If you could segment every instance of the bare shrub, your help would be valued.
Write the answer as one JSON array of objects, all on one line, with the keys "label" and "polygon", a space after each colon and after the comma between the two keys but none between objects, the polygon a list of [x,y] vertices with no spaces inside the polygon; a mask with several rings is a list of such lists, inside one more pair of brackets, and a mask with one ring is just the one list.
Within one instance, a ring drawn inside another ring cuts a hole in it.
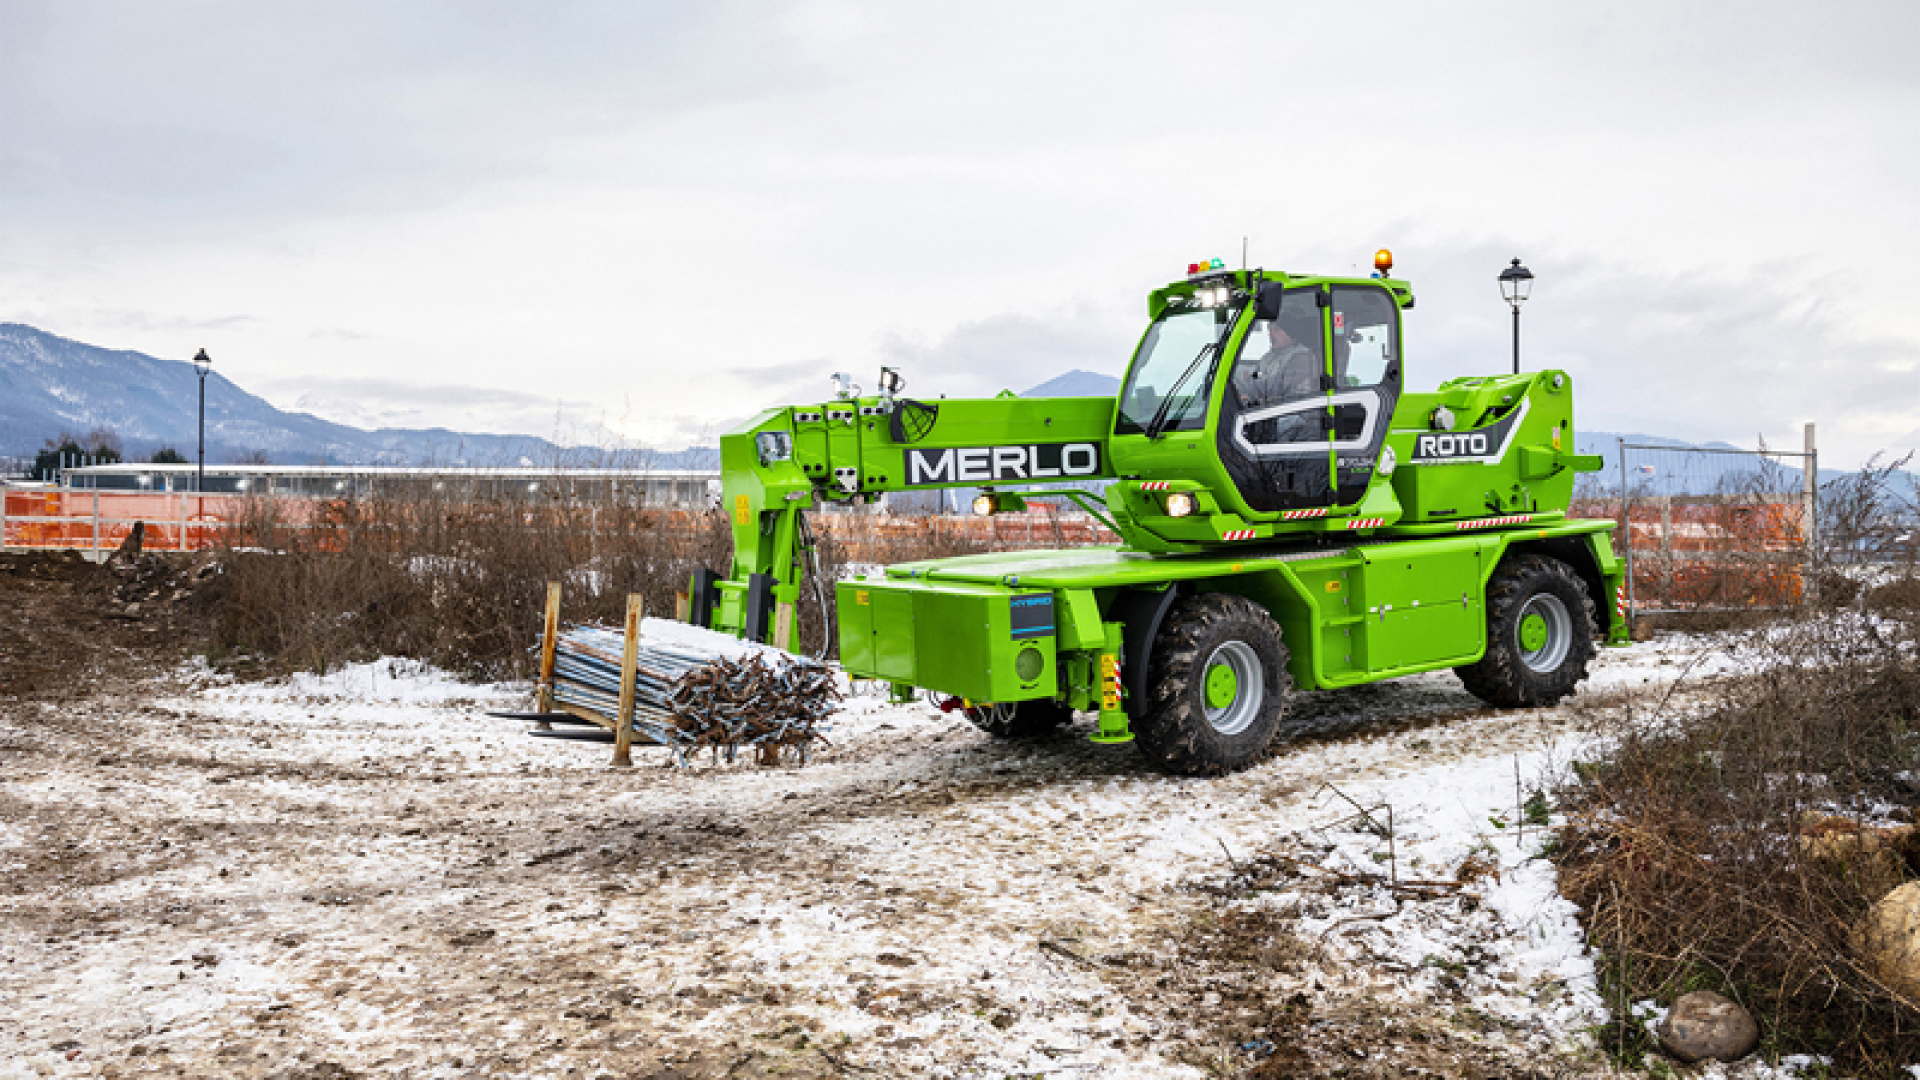
[{"label": "bare shrub", "polygon": [[[1827,1054],[1844,1074],[1889,1076],[1920,1055],[1920,1003],[1902,1000],[1872,974],[1855,950],[1852,934],[1871,904],[1920,867],[1817,856],[1801,835],[1822,814],[1868,823],[1910,819],[1920,798],[1920,678],[1914,623],[1844,614],[1780,626],[1754,634],[1746,646],[1749,675],[1721,683],[1691,715],[1647,719],[1624,710],[1614,717],[1616,745],[1606,763],[1578,769],[1578,781],[1562,794],[1572,813],[1558,845],[1562,892],[1579,905],[1615,1008],[1646,997],[1666,1002],[1691,989],[1713,989],[1744,1004],[1759,1020],[1768,1052]],[[1624,1018],[1604,1032],[1612,1047],[1631,1059],[1646,1048],[1640,1025]]]},{"label": "bare shrub", "polygon": [[[279,667],[324,668],[383,655],[407,655],[484,677],[525,677],[540,629],[546,581],[564,582],[564,621],[619,623],[627,594],[640,593],[650,616],[670,617],[695,568],[730,571],[733,552],[732,525],[725,513],[663,510],[615,497],[571,498],[560,484],[471,487],[455,492],[417,485],[394,492],[350,492],[326,501],[264,497],[248,499],[240,524],[230,531],[225,582],[210,595],[214,654],[244,653],[270,659]],[[1065,546],[1084,533],[1063,530],[1057,514],[1036,514],[1011,526],[971,517],[895,517],[833,512],[806,514],[795,651],[831,658],[837,647],[834,585],[848,575],[879,566],[1022,546]]]},{"label": "bare shrub", "polygon": [[619,622],[627,593],[640,593],[650,614],[672,616],[676,598],[697,566],[725,567],[731,542],[723,515],[654,510],[634,503],[583,505],[555,499],[496,497],[455,499],[417,492],[399,496],[363,496],[320,503],[255,499],[234,538],[223,585],[212,606],[213,652],[262,654],[283,667],[329,667],[382,654],[411,656],[484,677],[524,677],[539,635],[547,581],[562,581],[566,620]]},{"label": "bare shrub", "polygon": [[1911,452],[1890,459],[1879,453],[1873,454],[1860,469],[1823,484],[1820,494],[1821,516],[1821,544],[1829,561],[1850,562],[1869,554],[1878,533],[1891,522],[1904,518],[1910,520],[1917,509],[1908,493],[1902,491],[1898,480],[1914,456]]}]

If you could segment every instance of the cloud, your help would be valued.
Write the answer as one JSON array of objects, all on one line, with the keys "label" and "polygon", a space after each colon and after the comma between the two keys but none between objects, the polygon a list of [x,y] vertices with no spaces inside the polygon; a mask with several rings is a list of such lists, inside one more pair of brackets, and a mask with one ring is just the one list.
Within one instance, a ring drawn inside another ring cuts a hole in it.
[{"label": "cloud", "polygon": [[549,397],[522,391],[464,384],[422,384],[397,380],[321,376],[267,383],[248,389],[281,403],[281,407],[364,429],[443,427],[462,431],[508,434],[536,434],[562,444],[620,445],[625,441],[621,433],[607,426],[606,410],[589,402]]},{"label": "cloud", "polygon": [[[1799,446],[1802,423],[1816,422],[1825,460],[1857,462],[1873,451],[1901,445],[1920,410],[1920,338],[1888,330],[1852,304],[1832,298],[1856,293],[1845,280],[1811,281],[1787,265],[1740,273],[1708,266],[1655,270],[1607,256],[1548,249],[1525,259],[1537,281],[1521,315],[1523,367],[1567,369],[1576,379],[1576,422],[1581,429],[1638,432],[1751,446],[1761,437],[1773,446]],[[1408,267],[1419,303],[1408,316],[1409,385],[1424,389],[1452,376],[1505,371],[1511,363],[1511,314],[1498,295],[1495,276],[1515,246],[1444,241],[1434,265]]]},{"label": "cloud", "polygon": [[76,324],[94,330],[138,332],[161,331],[220,331],[239,330],[255,326],[261,321],[256,315],[234,314],[214,316],[193,316],[156,311],[115,308],[84,308],[57,311],[25,312],[13,319],[43,329]]},{"label": "cloud", "polygon": [[[1394,245],[1423,298],[1410,339],[1414,373],[1499,368],[1508,329],[1490,275],[1519,253],[1543,276],[1524,317],[1529,353],[1577,371],[1583,424],[1662,423],[1734,440],[1816,419],[1833,447],[1902,437],[1920,418],[1909,388],[1920,313],[1885,260],[1920,240],[1920,142],[1911,137],[1920,101],[1920,7],[1898,0],[1829,7],[1765,0],[1727,12],[1655,1],[1527,8],[1222,3],[1178,13],[1140,3],[914,5],[833,1],[675,5],[582,1],[551,9],[457,3],[99,5],[8,0],[0,49],[0,318],[172,357],[206,346],[243,383],[295,386],[306,373],[433,386],[491,385],[547,404],[396,399],[423,417],[549,426],[555,397],[620,414],[605,426],[631,439],[697,438],[771,403],[825,398],[827,373],[901,366],[912,394],[982,394],[1027,387],[1074,367],[1117,374],[1141,327],[1143,294],[1196,257],[1235,257],[1245,236],[1256,265],[1362,272],[1373,246]],[[176,314],[133,322],[105,309]]]},{"label": "cloud", "polygon": [[1021,392],[1075,368],[1120,375],[1142,326],[1117,319],[1113,313],[1079,306],[1060,309],[1048,316],[1008,313],[964,322],[930,340],[895,331],[881,335],[877,353],[908,380],[907,395],[970,397],[992,396],[1003,390]]}]

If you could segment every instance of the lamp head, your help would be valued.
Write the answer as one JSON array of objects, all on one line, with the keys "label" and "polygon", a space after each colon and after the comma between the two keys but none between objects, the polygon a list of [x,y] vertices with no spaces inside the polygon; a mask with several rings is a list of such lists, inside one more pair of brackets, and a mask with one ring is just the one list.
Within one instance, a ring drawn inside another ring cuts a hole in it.
[{"label": "lamp head", "polygon": [[1528,298],[1534,276],[1530,270],[1523,266],[1518,258],[1514,258],[1510,266],[1502,271],[1498,277],[1503,297],[1508,303],[1516,309]]},{"label": "lamp head", "polygon": [[204,349],[200,349],[192,361],[196,373],[203,377],[211,370],[212,361]]}]

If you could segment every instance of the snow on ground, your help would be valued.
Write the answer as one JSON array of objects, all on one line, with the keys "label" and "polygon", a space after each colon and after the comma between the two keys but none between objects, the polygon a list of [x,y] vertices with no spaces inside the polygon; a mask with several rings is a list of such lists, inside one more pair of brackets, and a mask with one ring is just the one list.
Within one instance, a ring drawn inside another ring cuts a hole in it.
[{"label": "snow on ground", "polygon": [[[69,714],[5,715],[0,738],[46,748],[8,769],[0,869],[16,886],[0,898],[0,1075],[670,1076],[787,1075],[1194,1077],[1328,1044],[1343,1021],[1390,1049],[1396,1024],[1420,1034],[1406,1045],[1508,1062],[1593,1061],[1581,1031],[1604,1016],[1573,911],[1537,853],[1547,831],[1527,824],[1526,797],[1591,744],[1579,702],[1627,691],[1661,693],[1699,656],[1724,654],[1722,637],[1665,635],[1600,657],[1590,689],[1566,707],[1529,712],[1486,709],[1445,673],[1298,699],[1327,733],[1229,778],[1186,780],[1151,771],[1131,748],[1088,744],[1086,725],[1039,743],[999,743],[929,706],[855,695],[835,719],[830,746],[803,769],[707,763],[676,770],[661,749],[636,748],[637,768],[613,770],[605,745],[535,738],[484,711],[528,707],[526,686],[474,686],[396,659],[268,684],[238,684],[189,668],[142,701],[101,702]],[[1707,659],[1692,665],[1689,680],[1728,670]],[[1411,892],[1393,881],[1447,883]]]}]

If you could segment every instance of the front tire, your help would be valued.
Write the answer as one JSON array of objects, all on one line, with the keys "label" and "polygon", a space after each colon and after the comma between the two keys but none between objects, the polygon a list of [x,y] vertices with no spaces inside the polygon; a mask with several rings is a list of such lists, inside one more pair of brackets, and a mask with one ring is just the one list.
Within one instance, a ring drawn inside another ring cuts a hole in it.
[{"label": "front tire", "polygon": [[1291,680],[1287,668],[1288,655],[1277,624],[1266,610],[1247,598],[1225,594],[1203,594],[1182,602],[1171,614],[1152,644],[1148,701],[1133,729],[1141,751],[1158,767],[1183,775],[1220,775],[1249,767],[1265,755],[1278,732]]},{"label": "front tire", "polygon": [[1595,608],[1584,582],[1567,563],[1538,555],[1516,554],[1497,567],[1487,589],[1488,636],[1486,652],[1478,663],[1454,669],[1468,691],[1489,704],[1507,708],[1552,706],[1571,693],[1588,674],[1588,665],[1596,653]]}]

